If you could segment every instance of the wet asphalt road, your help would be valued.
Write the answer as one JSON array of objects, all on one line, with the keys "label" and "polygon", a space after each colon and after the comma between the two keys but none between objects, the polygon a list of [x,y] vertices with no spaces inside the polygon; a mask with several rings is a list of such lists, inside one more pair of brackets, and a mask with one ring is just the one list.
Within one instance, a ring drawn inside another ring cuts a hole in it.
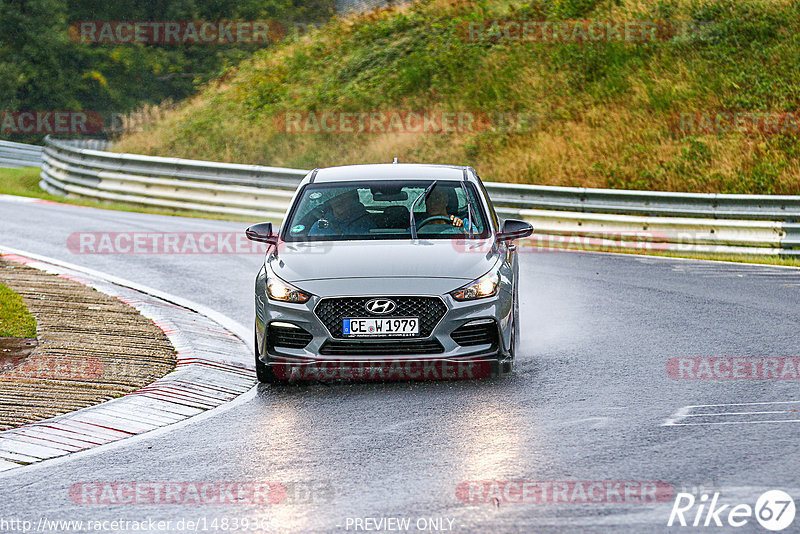
[{"label": "wet asphalt road", "polygon": [[[752,504],[767,489],[784,489],[797,500],[800,496],[800,416],[787,410],[800,407],[798,380],[674,380],[667,375],[667,361],[674,357],[797,357],[800,337],[800,270],[602,254],[541,252],[520,254],[522,345],[514,375],[504,379],[454,383],[318,384],[289,387],[259,387],[229,407],[189,424],[52,463],[20,469],[0,479],[0,531],[15,531],[2,520],[28,520],[35,528],[41,520],[100,521],[163,521],[168,531],[246,532],[242,520],[267,532],[363,532],[377,525],[365,519],[409,518],[411,532],[438,526],[456,532],[644,532],[663,531],[766,532],[751,518],[743,528],[667,528],[673,498],[659,503],[618,502],[578,503],[463,502],[455,490],[464,481],[663,481],[676,490],[701,486],[720,493],[721,502]],[[74,232],[151,231],[241,231],[245,224],[116,212],[49,204],[12,202],[0,196],[0,243],[112,274],[200,302],[248,327],[252,322],[252,281],[263,258],[259,255],[76,255],[66,248],[67,237]],[[74,504],[68,492],[75,483],[102,481],[135,482],[275,481],[290,489],[286,502],[273,505],[122,504],[109,505]],[[708,424],[661,426],[683,407],[715,404],[695,410],[718,415],[678,420]],[[127,525],[106,523],[107,530],[122,532]],[[724,412],[781,412],[726,416]],[[730,407],[715,405],[784,402]],[[800,518],[785,532],[800,530]],[[201,526],[190,529],[187,521],[199,521]],[[384,532],[398,525],[383,522]]]}]

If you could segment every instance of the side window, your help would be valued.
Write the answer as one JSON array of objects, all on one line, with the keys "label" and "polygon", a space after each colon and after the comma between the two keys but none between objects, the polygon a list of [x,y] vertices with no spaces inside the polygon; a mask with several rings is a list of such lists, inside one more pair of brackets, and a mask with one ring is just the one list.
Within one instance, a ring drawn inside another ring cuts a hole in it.
[{"label": "side window", "polygon": [[328,190],[313,191],[307,195],[304,191],[301,197],[302,201],[298,207],[298,211],[295,215],[295,219],[299,220],[305,218],[310,213],[316,209],[321,207],[336,191],[328,189]]},{"label": "side window", "polygon": [[[475,226],[475,231],[482,233],[486,231],[486,223],[483,204],[480,200],[479,195],[473,185],[472,183],[467,184],[467,188],[470,198],[471,207],[473,211],[477,209],[480,213],[473,213],[473,217]],[[465,200],[462,212],[466,218],[468,212],[466,202]]]},{"label": "side window", "polygon": [[477,178],[480,185],[481,190],[485,198],[489,208],[489,215],[491,219],[495,231],[499,231],[500,227],[499,221],[492,201],[482,181],[475,172],[475,177]]}]

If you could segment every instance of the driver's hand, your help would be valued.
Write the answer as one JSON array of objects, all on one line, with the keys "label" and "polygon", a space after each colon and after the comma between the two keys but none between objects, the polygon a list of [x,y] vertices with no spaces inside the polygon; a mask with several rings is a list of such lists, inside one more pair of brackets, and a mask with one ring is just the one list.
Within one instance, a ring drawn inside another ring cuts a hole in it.
[{"label": "driver's hand", "polygon": [[450,216],[451,224],[454,226],[458,227],[462,227],[464,223],[463,219],[453,215]]}]

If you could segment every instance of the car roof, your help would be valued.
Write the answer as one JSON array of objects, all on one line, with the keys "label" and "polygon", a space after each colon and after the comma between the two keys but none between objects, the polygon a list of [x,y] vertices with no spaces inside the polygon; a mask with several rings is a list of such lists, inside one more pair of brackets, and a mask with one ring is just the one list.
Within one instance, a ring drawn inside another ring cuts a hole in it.
[{"label": "car roof", "polygon": [[[401,164],[389,163],[387,164],[369,164],[332,167],[318,169],[312,172],[314,183],[320,183],[350,181],[377,181],[407,179],[413,180],[418,179],[427,180],[432,179],[460,181],[464,179],[464,170],[469,168],[461,166],[430,164],[413,164],[409,163]],[[467,177],[469,180],[471,173],[467,173]]]}]

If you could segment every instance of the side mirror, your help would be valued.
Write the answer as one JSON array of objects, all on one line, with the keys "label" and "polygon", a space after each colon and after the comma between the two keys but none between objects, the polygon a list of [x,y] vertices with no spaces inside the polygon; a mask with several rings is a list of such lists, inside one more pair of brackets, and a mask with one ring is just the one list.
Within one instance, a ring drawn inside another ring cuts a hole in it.
[{"label": "side mirror", "polygon": [[497,234],[497,241],[508,241],[529,236],[533,233],[533,228],[529,223],[519,220],[509,219],[504,221],[501,232]]},{"label": "side mirror", "polygon": [[277,243],[278,237],[277,232],[273,234],[273,227],[271,222],[265,222],[256,224],[250,227],[245,231],[246,237],[250,240],[260,242],[268,243],[273,245]]}]

